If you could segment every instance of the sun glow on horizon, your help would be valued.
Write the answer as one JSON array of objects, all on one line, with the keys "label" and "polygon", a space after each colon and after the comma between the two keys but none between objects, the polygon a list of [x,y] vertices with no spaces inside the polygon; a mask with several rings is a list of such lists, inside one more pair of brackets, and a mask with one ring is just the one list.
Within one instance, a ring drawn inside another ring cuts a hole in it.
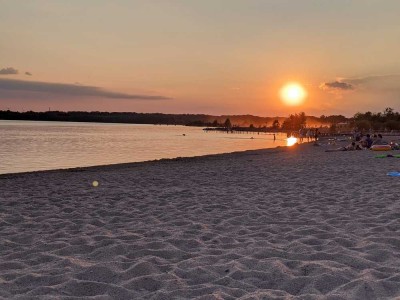
[{"label": "sun glow on horizon", "polygon": [[282,100],[286,105],[293,106],[297,106],[303,103],[307,95],[307,93],[303,86],[298,83],[294,82],[290,82],[292,83],[288,83],[281,88],[280,92],[280,96]]}]

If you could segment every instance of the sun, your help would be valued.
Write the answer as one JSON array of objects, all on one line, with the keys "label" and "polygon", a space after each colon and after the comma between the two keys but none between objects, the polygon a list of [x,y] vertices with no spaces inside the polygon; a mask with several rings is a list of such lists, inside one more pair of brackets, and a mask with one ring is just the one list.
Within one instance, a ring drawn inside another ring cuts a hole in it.
[{"label": "sun", "polygon": [[287,105],[293,106],[297,106],[303,103],[307,95],[307,93],[305,89],[300,84],[295,82],[290,82],[292,83],[288,83],[281,88],[280,92],[280,96],[283,102]]}]

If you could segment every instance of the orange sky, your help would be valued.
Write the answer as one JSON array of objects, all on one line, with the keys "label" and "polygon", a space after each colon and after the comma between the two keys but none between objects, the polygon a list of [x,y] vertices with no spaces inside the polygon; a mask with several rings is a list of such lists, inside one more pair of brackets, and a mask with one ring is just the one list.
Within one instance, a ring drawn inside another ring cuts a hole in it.
[{"label": "orange sky", "polygon": [[[349,1],[273,0],[167,1],[75,1],[15,0],[2,2],[0,17],[0,109],[27,110],[84,110],[224,114],[250,114],[264,116],[284,115],[301,111],[311,115],[338,114],[352,115],[358,111],[380,111],[389,106],[399,110],[400,84],[400,64],[398,57],[400,28],[397,13],[400,9],[400,1],[388,0],[383,2],[371,0]],[[297,81],[304,86],[308,94],[306,101],[298,107],[287,107],[279,100],[279,90],[286,82]]]}]

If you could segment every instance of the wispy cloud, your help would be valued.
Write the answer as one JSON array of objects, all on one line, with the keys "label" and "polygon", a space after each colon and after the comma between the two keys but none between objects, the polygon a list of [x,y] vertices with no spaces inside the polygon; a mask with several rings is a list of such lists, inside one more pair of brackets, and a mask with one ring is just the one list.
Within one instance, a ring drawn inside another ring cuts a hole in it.
[{"label": "wispy cloud", "polygon": [[18,74],[18,70],[14,68],[10,67],[6,67],[8,68],[4,68],[0,69],[0,75],[13,75]]},{"label": "wispy cloud", "polygon": [[340,78],[334,81],[330,82],[325,82],[320,85],[320,88],[325,91],[334,93],[339,94],[347,91],[354,90],[367,90],[373,92],[391,92],[395,91],[400,92],[400,74],[393,74],[391,75],[375,75],[362,77],[348,78]]},{"label": "wispy cloud", "polygon": [[152,95],[130,94],[110,91],[98,87],[81,85],[59,83],[43,82],[19,80],[5,79],[0,78],[0,90],[23,92],[36,92],[48,94],[59,95],[67,97],[98,97],[114,99],[150,100],[166,100],[171,98],[158,95]]},{"label": "wispy cloud", "polygon": [[321,89],[326,90],[350,90],[354,89],[353,85],[350,84],[345,82],[338,81],[335,81],[331,82],[326,82],[321,84],[320,87]]},{"label": "wispy cloud", "polygon": [[389,75],[377,75],[355,78],[348,78],[344,80],[354,85],[360,89],[366,89],[374,91],[385,91],[389,92],[394,91],[400,91],[400,74],[393,74]]}]

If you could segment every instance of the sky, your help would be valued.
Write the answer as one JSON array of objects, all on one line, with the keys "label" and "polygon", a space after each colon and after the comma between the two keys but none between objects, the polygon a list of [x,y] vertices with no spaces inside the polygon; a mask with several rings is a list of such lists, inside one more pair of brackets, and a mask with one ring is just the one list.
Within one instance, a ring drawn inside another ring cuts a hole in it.
[{"label": "sky", "polygon": [[[378,112],[389,106],[400,111],[400,0],[211,0],[117,0],[113,1],[97,0],[0,0],[0,109],[44,111],[48,110],[125,111],[174,113],[235,114],[251,114],[261,116],[283,116],[302,111],[309,115],[323,115],[340,114],[351,116],[358,112],[372,111]],[[287,106],[280,100],[279,91],[287,82],[297,82],[307,90],[307,98],[300,106]]]}]

